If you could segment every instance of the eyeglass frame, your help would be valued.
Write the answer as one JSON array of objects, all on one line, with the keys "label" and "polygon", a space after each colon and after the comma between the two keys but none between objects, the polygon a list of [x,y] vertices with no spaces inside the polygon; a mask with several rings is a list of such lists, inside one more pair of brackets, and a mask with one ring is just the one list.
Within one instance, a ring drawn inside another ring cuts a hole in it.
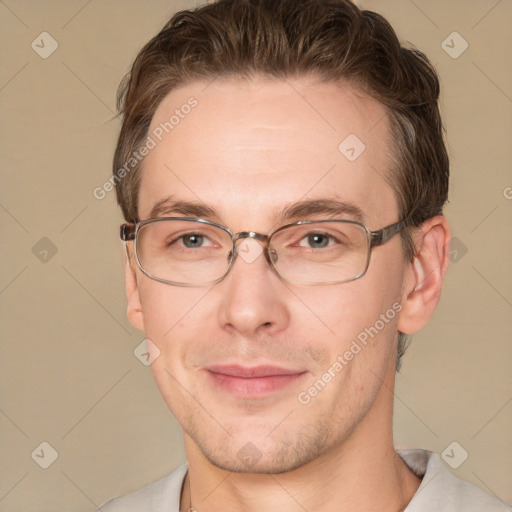
[{"label": "eyeglass frame", "polygon": [[[206,219],[190,217],[157,217],[135,222],[123,222],[120,227],[120,237],[123,242],[134,241],[135,258],[140,269],[146,276],[156,281],[175,286],[188,287],[196,287],[213,285],[222,281],[231,270],[238,256],[236,245],[237,241],[241,239],[251,238],[266,243],[263,250],[265,257],[271,268],[280,279],[291,284],[308,286],[342,284],[356,280],[364,276],[368,269],[371,257],[371,252],[373,248],[384,244],[408,226],[408,218],[375,231],[371,231],[366,225],[361,222],[349,219],[305,220],[288,224],[280,227],[268,235],[261,234],[253,231],[245,231],[234,233],[225,226]],[[296,226],[332,222],[339,222],[358,225],[366,231],[367,253],[366,264],[362,272],[352,278],[340,281],[308,283],[301,283],[292,281],[282,276],[275,266],[270,253],[270,240],[277,232]],[[141,228],[149,224],[168,220],[185,221],[191,221],[220,228],[230,236],[233,244],[231,261],[224,275],[217,279],[206,283],[182,283],[170,281],[151,275],[143,266],[139,258],[137,248],[137,236]]]}]

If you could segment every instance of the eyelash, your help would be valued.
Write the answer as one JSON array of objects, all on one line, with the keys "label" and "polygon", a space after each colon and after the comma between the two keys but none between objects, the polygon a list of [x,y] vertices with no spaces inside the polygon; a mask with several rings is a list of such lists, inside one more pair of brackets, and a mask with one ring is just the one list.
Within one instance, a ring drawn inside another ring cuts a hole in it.
[{"label": "eyelash", "polygon": [[[305,232],[297,242],[291,244],[292,246],[305,247],[300,243],[306,240],[310,237],[319,236],[323,237],[327,237],[328,241],[328,245],[324,247],[329,247],[334,244],[332,242],[339,244],[343,244],[338,238],[331,234],[326,232],[310,231],[312,232]],[[170,246],[174,244],[179,241],[184,248],[189,249],[194,249],[185,245],[184,240],[187,237],[201,237],[202,241],[209,240],[211,241],[208,235],[197,232],[192,232],[183,234],[166,243],[167,246]],[[207,246],[201,245],[196,248],[202,248]],[[310,249],[314,249],[314,247],[306,247]]]}]

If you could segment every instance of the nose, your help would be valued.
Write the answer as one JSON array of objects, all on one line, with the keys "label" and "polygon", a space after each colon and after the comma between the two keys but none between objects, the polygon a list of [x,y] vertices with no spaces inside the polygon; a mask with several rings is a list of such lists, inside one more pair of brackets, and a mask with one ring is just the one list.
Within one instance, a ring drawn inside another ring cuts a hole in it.
[{"label": "nose", "polygon": [[253,238],[247,238],[237,245],[237,257],[229,273],[223,281],[217,285],[221,287],[221,303],[218,313],[218,321],[222,328],[249,338],[262,333],[269,335],[279,332],[288,326],[290,319],[290,312],[287,303],[290,294],[285,285],[272,268],[264,254],[262,243],[257,241]]}]

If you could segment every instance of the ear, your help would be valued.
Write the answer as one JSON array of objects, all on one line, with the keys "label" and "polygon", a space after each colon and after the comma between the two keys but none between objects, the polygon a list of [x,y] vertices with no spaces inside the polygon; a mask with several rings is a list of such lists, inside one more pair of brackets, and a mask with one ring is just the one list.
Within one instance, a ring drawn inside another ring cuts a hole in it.
[{"label": "ear", "polygon": [[125,283],[127,302],[127,316],[131,324],[136,328],[144,332],[143,313],[140,298],[137,280],[136,265],[130,241],[128,242],[126,248],[125,279]]},{"label": "ear", "polygon": [[444,216],[436,216],[424,222],[415,236],[415,255],[409,264],[402,294],[402,309],[399,317],[397,329],[401,332],[409,334],[418,331],[427,324],[439,302],[445,273],[449,263],[450,228]]}]

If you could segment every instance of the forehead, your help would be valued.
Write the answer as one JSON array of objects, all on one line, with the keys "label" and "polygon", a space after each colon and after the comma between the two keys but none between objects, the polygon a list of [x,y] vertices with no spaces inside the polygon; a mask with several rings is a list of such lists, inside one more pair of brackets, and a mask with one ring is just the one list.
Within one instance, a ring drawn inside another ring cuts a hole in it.
[{"label": "forehead", "polygon": [[[390,160],[389,125],[385,107],[347,84],[323,83],[304,78],[283,80],[256,78],[252,79],[217,79],[210,83],[193,83],[173,90],[158,107],[148,132],[154,146],[143,161],[139,203],[140,218],[147,218],[155,204],[170,196],[180,201],[201,203],[215,210],[220,218],[232,220],[234,212],[246,211],[251,220],[270,218],[287,205],[303,200],[334,199],[357,206],[367,219],[376,221],[379,213],[393,221],[396,210],[395,195],[384,177],[389,171]],[[238,214],[237,223],[243,221]]]}]

